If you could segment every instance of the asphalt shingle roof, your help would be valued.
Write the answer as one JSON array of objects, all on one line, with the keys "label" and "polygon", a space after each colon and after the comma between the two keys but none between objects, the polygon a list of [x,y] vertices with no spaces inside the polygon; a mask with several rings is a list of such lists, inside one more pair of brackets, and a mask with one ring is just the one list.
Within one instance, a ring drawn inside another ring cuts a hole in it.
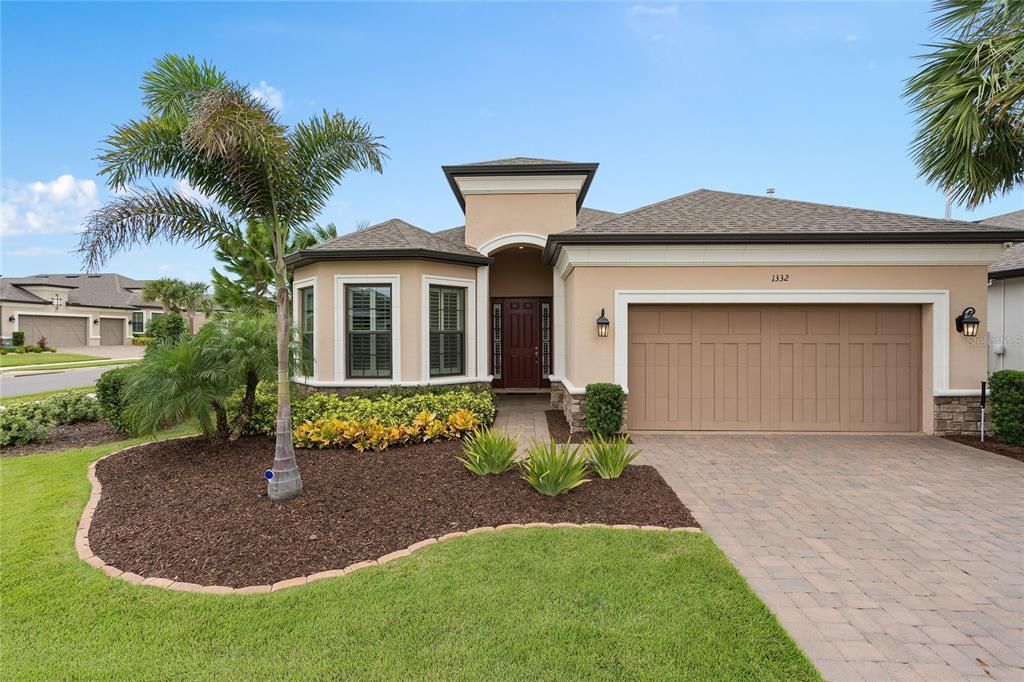
[{"label": "asphalt shingle roof", "polygon": [[[1024,243],[1017,244],[1006,250],[1001,258],[989,267],[989,274],[996,275],[1021,271],[1024,272]],[[996,216],[978,222],[1007,228],[1024,230],[1024,209]]]},{"label": "asphalt shingle roof", "polygon": [[691,234],[748,234],[853,233],[1003,231],[1005,227],[983,223],[935,219],[911,215],[701,189],[579,227],[559,234],[615,234],[628,235]]},{"label": "asphalt shingle roof", "polygon": [[312,256],[321,251],[358,251],[419,250],[436,252],[440,254],[453,254],[482,258],[480,253],[462,243],[447,239],[398,219],[392,219],[317,245],[305,251]]},{"label": "asphalt shingle roof", "polygon": [[21,288],[26,285],[75,287],[67,290],[67,304],[73,306],[82,306],[131,309],[140,308],[161,308],[158,303],[143,303],[139,295],[134,290],[141,289],[146,282],[114,273],[98,274],[44,274],[15,278],[0,278],[0,300],[30,303],[49,303]]},{"label": "asphalt shingle roof", "polygon": [[570,164],[575,162],[527,157],[510,157],[512,158],[499,159],[463,164],[466,166],[492,166],[515,165],[535,165],[558,164]]},{"label": "asphalt shingle roof", "polygon": [[[577,226],[589,224],[608,219],[618,214],[612,212],[584,207],[580,209],[577,218]],[[465,225],[455,227],[433,233],[436,236],[446,240],[454,241],[461,244],[465,244]]]}]

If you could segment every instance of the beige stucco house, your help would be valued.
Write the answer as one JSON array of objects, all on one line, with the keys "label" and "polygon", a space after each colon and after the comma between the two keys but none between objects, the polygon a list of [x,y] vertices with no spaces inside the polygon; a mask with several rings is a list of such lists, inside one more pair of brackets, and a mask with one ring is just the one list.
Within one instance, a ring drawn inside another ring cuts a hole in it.
[{"label": "beige stucco house", "polygon": [[944,220],[701,189],[618,215],[583,207],[598,164],[516,158],[442,168],[465,215],[465,226],[433,233],[395,219],[294,254],[287,259],[294,273],[295,316],[308,360],[296,380],[313,388],[342,391],[362,386],[478,383],[509,391],[546,391],[576,426],[586,385],[614,381],[628,393],[628,427],[633,430],[774,430],[787,431],[946,432],[969,428],[988,364],[984,336],[967,337],[956,329],[956,318],[970,306],[984,325],[987,315],[987,268],[1002,256],[1008,242],[1024,241],[1024,231],[988,224]]},{"label": "beige stucco house", "polygon": [[[989,335],[989,371],[997,371],[1003,369],[1024,370],[1024,244],[1018,244],[1006,251],[1000,259],[989,267],[988,325]],[[985,223],[1016,229],[1024,229],[1024,209],[987,219]]]},{"label": "beige stucco house", "polygon": [[[0,277],[0,337],[9,342],[14,331],[24,331],[26,344],[34,344],[44,335],[52,347],[129,345],[133,336],[142,334],[152,317],[163,313],[159,303],[144,303],[138,295],[145,282],[114,273],[100,274],[44,274],[16,278]],[[204,318],[200,314],[196,324],[201,324]]]}]

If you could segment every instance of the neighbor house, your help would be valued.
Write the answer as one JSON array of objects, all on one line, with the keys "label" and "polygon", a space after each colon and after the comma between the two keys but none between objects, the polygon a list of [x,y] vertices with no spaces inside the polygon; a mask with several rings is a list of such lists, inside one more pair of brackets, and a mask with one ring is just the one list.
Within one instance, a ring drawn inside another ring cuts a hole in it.
[{"label": "neighbor house", "polygon": [[[113,273],[103,274],[45,274],[26,277],[0,277],[0,335],[6,343],[11,340],[13,331],[23,331],[26,344],[35,344],[40,337],[45,337],[53,347],[117,345],[130,344],[133,336],[142,334],[151,318],[163,313],[160,303],[143,303],[139,293],[145,282]],[[199,315],[197,324],[204,318]]]},{"label": "neighbor house", "polygon": [[[989,314],[989,371],[1005,369],[1024,370],[1024,244],[1018,244],[1006,251],[1000,259],[990,266],[988,306]],[[987,219],[984,223],[1015,229],[1024,229],[1024,209]]]},{"label": "neighbor house", "polygon": [[442,168],[465,217],[465,226],[432,233],[397,218],[290,255],[297,329],[309,357],[296,380],[312,388],[342,392],[364,386],[482,384],[508,391],[550,391],[552,401],[578,429],[586,385],[596,382],[615,382],[627,392],[629,429],[914,432],[941,433],[972,428],[987,363],[984,336],[963,312],[974,307],[976,319],[986,321],[988,266],[1002,257],[1007,242],[1024,240],[1024,231],[997,225],[937,219],[701,189],[618,215],[583,207],[598,164],[516,158]]}]

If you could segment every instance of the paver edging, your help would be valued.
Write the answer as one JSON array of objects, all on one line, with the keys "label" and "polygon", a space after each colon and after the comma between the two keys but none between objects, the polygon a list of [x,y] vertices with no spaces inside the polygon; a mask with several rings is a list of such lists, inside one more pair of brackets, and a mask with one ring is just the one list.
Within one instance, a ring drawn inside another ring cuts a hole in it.
[{"label": "paver edging", "polygon": [[[289,589],[348,574],[363,568],[382,565],[396,559],[405,558],[427,547],[464,536],[484,533],[536,528],[609,529],[622,529],[648,531],[703,533],[702,529],[695,527],[680,527],[644,526],[621,524],[550,522],[515,523],[479,527],[464,531],[451,532],[438,537],[429,537],[414,543],[406,548],[390,552],[376,559],[356,562],[343,568],[323,570],[309,575],[293,577],[270,584],[251,585],[238,588],[216,585],[201,585],[154,576],[143,576],[120,569],[107,563],[92,552],[88,539],[88,533],[102,494],[102,485],[96,475],[96,465],[104,459],[151,443],[143,443],[118,450],[94,461],[88,466],[87,477],[92,487],[92,491],[83,511],[75,536],[75,548],[79,558],[110,577],[134,585],[142,585],[175,591],[223,595],[261,594]],[[198,437],[189,435],[164,440],[176,440]]]}]

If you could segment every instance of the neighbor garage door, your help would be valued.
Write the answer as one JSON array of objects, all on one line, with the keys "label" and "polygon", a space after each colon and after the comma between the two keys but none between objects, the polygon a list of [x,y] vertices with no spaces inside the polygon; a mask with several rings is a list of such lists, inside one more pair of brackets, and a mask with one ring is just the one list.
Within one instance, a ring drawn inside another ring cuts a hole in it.
[{"label": "neighbor garage door", "polygon": [[48,344],[55,347],[68,346],[87,346],[87,318],[32,315],[20,315],[18,319],[19,329],[25,332],[25,344],[36,344],[39,338],[45,336]]},{"label": "neighbor garage door", "polygon": [[123,345],[125,341],[125,327],[126,321],[121,318],[100,318],[100,325],[101,345]]},{"label": "neighbor garage door", "polygon": [[921,322],[917,306],[669,306],[629,306],[629,427],[635,429],[708,430],[851,431],[917,431],[920,427]]}]

